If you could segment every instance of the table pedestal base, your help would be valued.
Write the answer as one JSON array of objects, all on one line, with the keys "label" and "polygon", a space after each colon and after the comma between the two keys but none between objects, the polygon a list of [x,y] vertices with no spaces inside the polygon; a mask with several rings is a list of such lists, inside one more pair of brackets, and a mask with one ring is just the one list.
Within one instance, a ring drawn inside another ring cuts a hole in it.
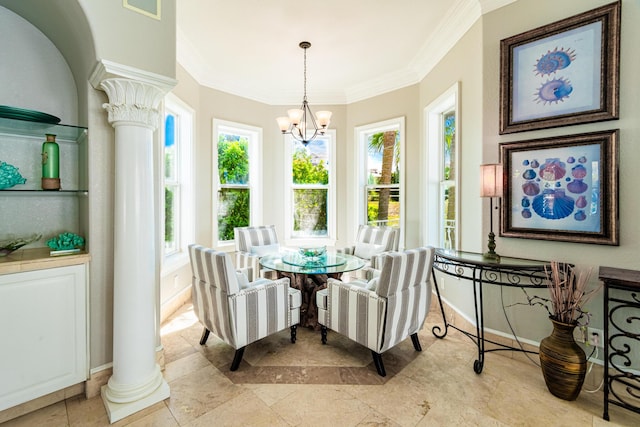
[{"label": "table pedestal base", "polygon": [[318,310],[316,302],[316,294],[318,290],[325,289],[327,285],[328,278],[340,279],[343,273],[317,274],[308,274],[283,272],[277,271],[278,278],[286,277],[290,279],[290,287],[301,290],[302,296],[302,303],[300,311],[300,327],[306,327],[319,331],[321,326],[318,322]]}]

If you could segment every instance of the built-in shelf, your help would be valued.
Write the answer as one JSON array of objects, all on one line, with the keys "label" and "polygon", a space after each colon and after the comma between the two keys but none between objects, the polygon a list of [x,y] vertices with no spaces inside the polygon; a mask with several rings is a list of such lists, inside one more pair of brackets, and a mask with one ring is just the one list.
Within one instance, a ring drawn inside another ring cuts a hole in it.
[{"label": "built-in shelf", "polygon": [[46,190],[18,190],[9,189],[5,190],[0,190],[0,196],[25,196],[48,197],[71,196],[88,196],[88,191],[84,190],[58,190],[54,191]]},{"label": "built-in shelf", "polygon": [[0,118],[0,134],[28,136],[42,138],[46,133],[55,134],[57,140],[74,141],[78,141],[82,135],[86,134],[88,128],[77,126],[58,124],[56,125],[30,121],[5,118]]}]

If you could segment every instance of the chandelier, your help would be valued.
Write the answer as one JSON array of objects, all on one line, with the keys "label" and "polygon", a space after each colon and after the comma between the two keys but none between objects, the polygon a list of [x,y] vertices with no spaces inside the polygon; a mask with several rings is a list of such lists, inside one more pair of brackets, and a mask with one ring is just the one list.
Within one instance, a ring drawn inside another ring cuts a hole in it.
[{"label": "chandelier", "polygon": [[306,58],[306,51],[311,46],[311,42],[303,41],[298,46],[304,50],[304,93],[302,105],[299,109],[291,109],[287,111],[288,117],[280,117],[276,118],[277,122],[282,134],[290,134],[295,140],[299,141],[305,146],[319,135],[323,135],[328,127],[332,113],[329,111],[318,111],[315,118],[308,104],[306,87],[307,81],[306,73],[307,69]]}]

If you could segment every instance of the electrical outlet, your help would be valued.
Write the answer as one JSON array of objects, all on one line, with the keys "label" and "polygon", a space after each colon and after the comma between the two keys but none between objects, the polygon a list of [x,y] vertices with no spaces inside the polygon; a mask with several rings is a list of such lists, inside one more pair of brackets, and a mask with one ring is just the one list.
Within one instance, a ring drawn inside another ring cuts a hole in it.
[{"label": "electrical outlet", "polygon": [[604,344],[604,334],[603,330],[589,327],[587,330],[587,344],[596,347],[603,348]]}]

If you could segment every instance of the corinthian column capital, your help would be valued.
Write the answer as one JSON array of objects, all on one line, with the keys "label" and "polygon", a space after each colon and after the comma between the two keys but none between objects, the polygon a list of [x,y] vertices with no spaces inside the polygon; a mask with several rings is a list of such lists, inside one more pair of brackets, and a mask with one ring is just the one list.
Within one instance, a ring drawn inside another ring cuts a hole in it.
[{"label": "corinthian column capital", "polygon": [[145,126],[154,130],[157,128],[159,115],[158,107],[164,95],[164,91],[153,85],[141,82],[123,78],[112,78],[103,80],[100,84],[100,88],[105,91],[109,99],[108,103],[102,104],[108,113],[108,121],[115,126],[119,122],[127,122]]}]

